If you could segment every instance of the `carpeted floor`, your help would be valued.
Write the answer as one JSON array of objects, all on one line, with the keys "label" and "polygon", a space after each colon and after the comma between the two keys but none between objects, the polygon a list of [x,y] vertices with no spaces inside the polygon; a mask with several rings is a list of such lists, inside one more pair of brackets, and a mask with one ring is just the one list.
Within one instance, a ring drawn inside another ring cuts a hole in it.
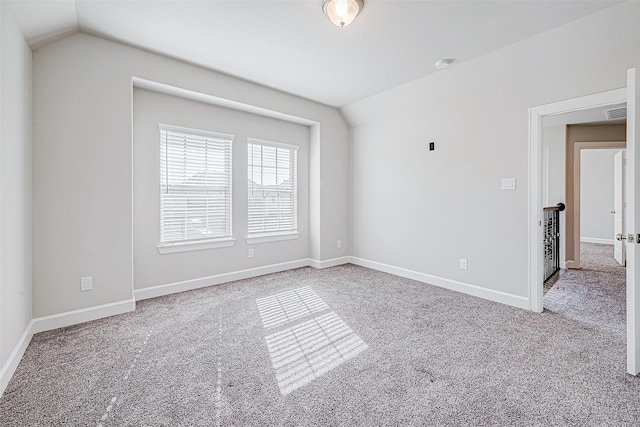
[{"label": "carpeted floor", "polygon": [[544,308],[563,317],[576,321],[584,325],[621,338],[626,340],[626,270],[613,259],[613,246],[589,243],[581,243],[581,256],[582,270],[565,270],[550,290],[545,294],[543,302]]},{"label": "carpeted floor", "polygon": [[136,312],[36,335],[0,402],[0,426],[135,426],[404,425],[635,425],[640,424],[640,379],[625,374],[624,338],[583,322],[548,311],[540,315],[352,265],[320,270],[305,268],[139,302]]}]

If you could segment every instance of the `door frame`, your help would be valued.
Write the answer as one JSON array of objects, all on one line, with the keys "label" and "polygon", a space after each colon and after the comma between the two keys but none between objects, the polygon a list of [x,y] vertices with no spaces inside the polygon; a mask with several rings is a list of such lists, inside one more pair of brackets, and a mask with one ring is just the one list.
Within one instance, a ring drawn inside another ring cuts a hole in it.
[{"label": "door frame", "polygon": [[[581,234],[581,151],[584,149],[626,149],[626,141],[589,141],[587,142],[576,142],[573,146],[573,154],[572,171],[567,171],[567,179],[571,178],[573,185],[573,194],[567,193],[567,199],[571,198],[572,208],[571,210],[573,214],[570,222],[568,217],[565,218],[566,229],[565,232],[565,241],[568,242],[572,237],[574,251],[572,260],[568,259],[568,255],[565,253],[565,268],[582,269],[580,250]],[[568,228],[571,222],[572,229]]]},{"label": "door frame", "polygon": [[618,104],[627,102],[627,88],[622,88],[613,90],[538,106],[529,108],[529,211],[528,215],[529,233],[529,261],[528,266],[530,311],[543,312],[543,283],[544,279],[543,230],[542,222],[543,218],[542,173],[543,154],[542,139],[542,121],[545,116],[556,115],[575,111]]}]

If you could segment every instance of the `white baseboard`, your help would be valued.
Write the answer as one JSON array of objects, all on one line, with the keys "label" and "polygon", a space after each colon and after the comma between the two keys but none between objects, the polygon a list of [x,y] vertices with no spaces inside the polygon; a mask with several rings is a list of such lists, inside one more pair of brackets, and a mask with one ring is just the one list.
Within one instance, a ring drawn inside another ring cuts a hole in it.
[{"label": "white baseboard", "polygon": [[5,389],[18,366],[23,355],[34,334],[46,331],[107,317],[132,311],[136,308],[134,299],[125,301],[93,307],[47,316],[32,319],[26,328],[14,349],[0,371],[0,396],[3,394]]},{"label": "white baseboard", "polygon": [[350,257],[347,256],[323,261],[314,260],[309,258],[265,266],[233,272],[209,276],[202,278],[195,279],[161,285],[134,290],[134,297],[136,301],[167,295],[180,292],[187,291],[238,280],[246,279],[302,267],[310,266],[319,269],[327,268],[348,263],[350,262]]},{"label": "white baseboard", "polygon": [[564,270],[567,269],[567,262],[563,261],[562,260],[559,264],[560,268]]},{"label": "white baseboard", "polygon": [[349,263],[351,262],[351,257],[349,256],[342,257],[321,261],[310,259],[309,261],[309,265],[315,268],[320,269],[328,268]]},{"label": "white baseboard", "polygon": [[439,277],[350,256],[346,256],[323,261],[304,259],[234,272],[222,274],[135,290],[134,295],[136,301],[205,287],[292,269],[308,266],[320,269],[332,267],[339,265],[350,263],[404,277],[489,300],[524,309],[529,309],[529,302],[528,298],[484,288],[478,286]]},{"label": "white baseboard", "polygon": [[233,281],[245,279],[301,267],[310,266],[309,259],[299,260],[239,271],[214,275],[206,277],[150,287],[134,290],[134,297],[136,301],[162,296],[185,291],[192,290]]},{"label": "white baseboard", "polygon": [[25,351],[33,336],[32,328],[33,326],[33,320],[27,326],[14,349],[0,371],[0,397],[3,394],[10,380],[18,366],[21,359]]},{"label": "white baseboard", "polygon": [[614,245],[614,240],[612,239],[593,238],[587,237],[580,237],[580,242],[589,243],[603,244],[610,245]]},{"label": "white baseboard", "polygon": [[487,289],[474,285],[431,275],[393,266],[356,257],[351,257],[351,263],[361,266],[381,271],[403,277],[462,293],[527,310],[531,309],[528,297],[522,297],[504,292]]},{"label": "white baseboard", "polygon": [[82,323],[133,311],[135,310],[135,300],[133,299],[82,309],[36,318],[32,320],[32,332],[33,334],[50,330]]}]

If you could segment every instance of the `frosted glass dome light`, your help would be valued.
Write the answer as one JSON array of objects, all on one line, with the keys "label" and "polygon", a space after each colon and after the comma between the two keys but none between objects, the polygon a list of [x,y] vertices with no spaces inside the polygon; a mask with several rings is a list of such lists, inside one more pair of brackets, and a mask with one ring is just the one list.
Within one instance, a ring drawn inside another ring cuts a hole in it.
[{"label": "frosted glass dome light", "polygon": [[343,27],[349,25],[361,11],[364,5],[363,0],[323,0],[322,6],[324,14],[331,20],[331,22],[337,26]]}]

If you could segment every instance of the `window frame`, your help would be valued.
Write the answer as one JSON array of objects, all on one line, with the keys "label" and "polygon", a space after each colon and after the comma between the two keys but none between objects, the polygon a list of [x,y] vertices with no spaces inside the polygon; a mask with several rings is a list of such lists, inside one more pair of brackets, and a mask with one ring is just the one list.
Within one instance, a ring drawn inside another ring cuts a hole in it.
[{"label": "window frame", "polygon": [[[160,123],[158,126],[160,135],[159,164],[159,207],[160,221],[159,225],[160,241],[157,247],[158,251],[162,254],[209,249],[234,246],[235,242],[233,235],[233,143],[235,136],[218,132],[190,128]],[[166,143],[166,137],[163,137],[163,132],[171,132],[188,136],[209,138],[229,145],[225,149],[225,156],[223,160],[228,166],[228,173],[225,177],[228,187],[228,199],[225,204],[225,227],[229,229],[225,236],[209,238],[174,240],[162,241],[163,231],[163,183],[162,171],[166,169],[167,165],[163,163],[165,161],[162,155],[163,149],[162,145]],[[228,149],[228,159],[226,157]]]},{"label": "window frame", "polygon": [[[270,140],[247,137],[247,180],[249,181],[250,168],[249,157],[250,154],[249,149],[249,145],[257,145],[271,147],[278,149],[290,150],[290,162],[293,154],[294,166],[293,175],[295,179],[293,184],[294,208],[295,212],[293,218],[295,225],[295,229],[282,230],[278,231],[269,231],[257,233],[249,233],[250,226],[249,201],[250,192],[249,183],[247,181],[247,235],[246,240],[247,244],[253,244],[299,239],[299,222],[298,218],[299,214],[298,179],[298,158],[299,146]],[[289,170],[290,176],[292,171],[290,165]],[[276,163],[276,169],[279,169]]]}]

